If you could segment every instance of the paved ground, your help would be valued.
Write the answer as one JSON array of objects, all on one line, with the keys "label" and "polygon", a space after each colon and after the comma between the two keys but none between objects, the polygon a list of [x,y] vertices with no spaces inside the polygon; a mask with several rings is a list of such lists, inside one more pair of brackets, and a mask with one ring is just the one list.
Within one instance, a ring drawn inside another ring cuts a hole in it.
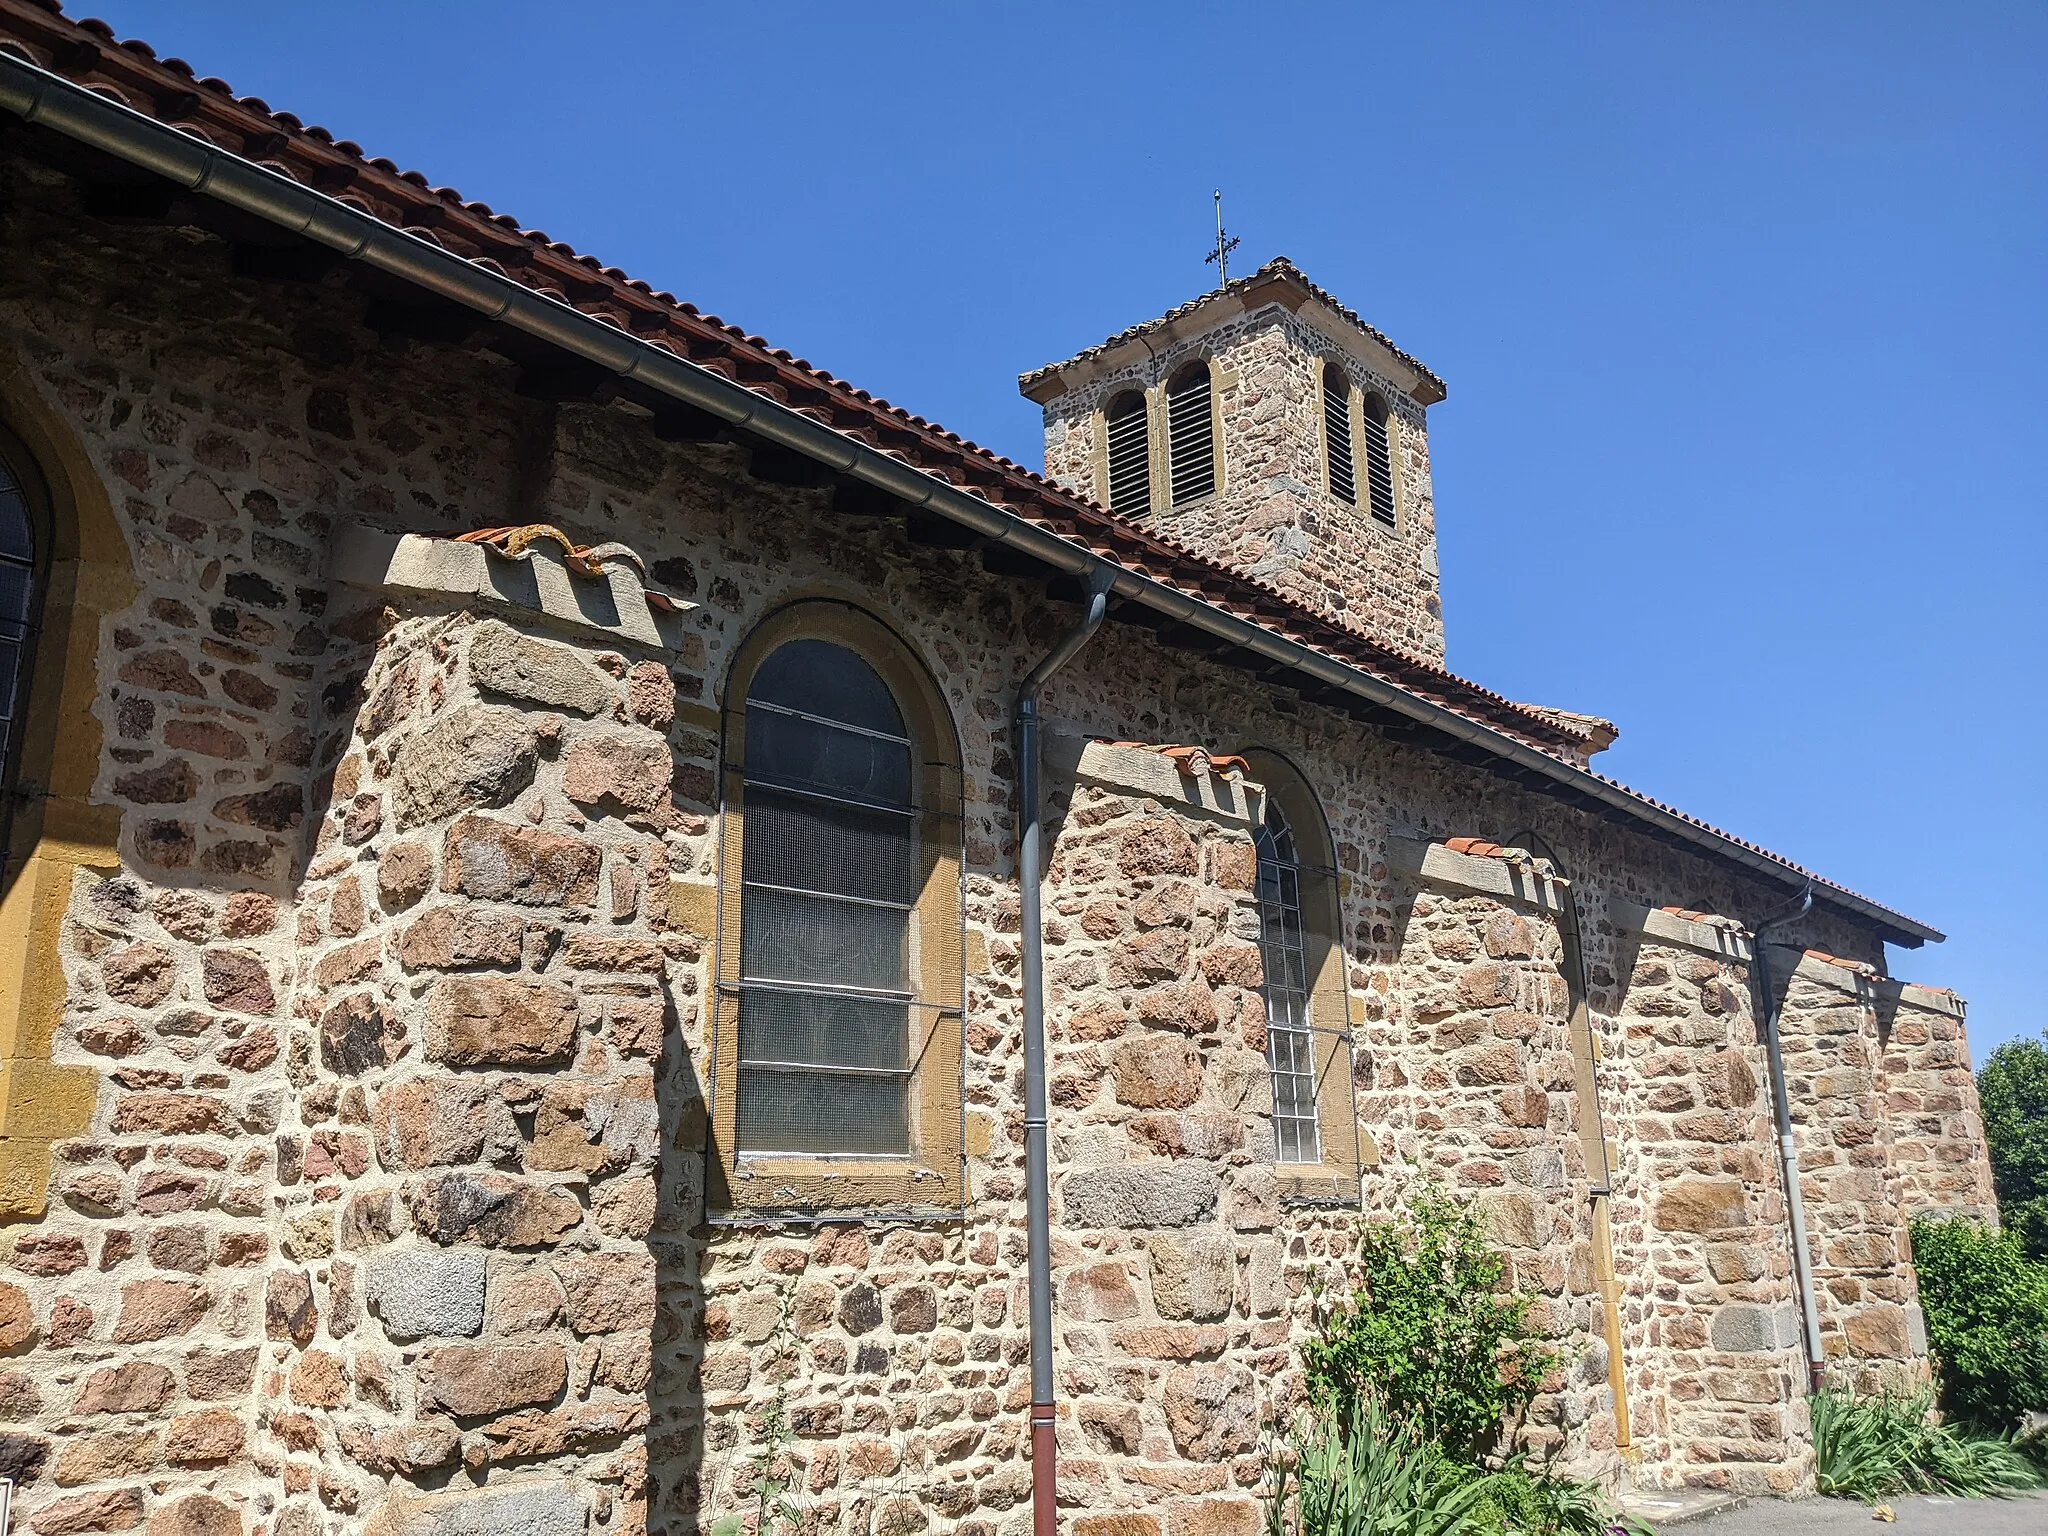
[{"label": "paved ground", "polygon": [[1673,1527],[1672,1536],[1852,1536],[1872,1536],[1876,1533],[1895,1533],[1899,1536],[2048,1536],[2048,1493],[2010,1499],[1905,1498],[1891,1501],[1898,1523],[1889,1525],[1874,1519],[1869,1507],[1854,1501],[1824,1498],[1795,1501],[1760,1500],[1733,1511]]}]

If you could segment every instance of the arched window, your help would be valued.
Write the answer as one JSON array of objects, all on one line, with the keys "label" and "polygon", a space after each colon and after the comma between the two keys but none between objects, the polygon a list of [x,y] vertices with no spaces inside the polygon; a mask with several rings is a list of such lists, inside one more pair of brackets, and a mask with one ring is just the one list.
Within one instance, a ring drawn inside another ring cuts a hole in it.
[{"label": "arched window", "polygon": [[1367,394],[1363,401],[1362,424],[1371,515],[1389,528],[1397,524],[1395,487],[1388,406],[1377,394]]},{"label": "arched window", "polygon": [[1183,367],[1170,380],[1167,391],[1167,424],[1172,504],[1180,505],[1211,494],[1217,487],[1211,402],[1211,371],[1207,360],[1198,360]]},{"label": "arched window", "polygon": [[1105,414],[1108,501],[1111,510],[1126,516],[1137,516],[1149,511],[1151,494],[1150,447],[1146,399],[1142,391],[1126,391],[1112,400]]},{"label": "arched window", "polygon": [[1339,501],[1356,505],[1356,495],[1351,426],[1351,391],[1348,380],[1339,366],[1326,360],[1322,369],[1323,405],[1328,492]]},{"label": "arched window", "polygon": [[0,791],[8,814],[0,814],[0,835],[5,832],[17,794],[16,782],[40,601],[41,550],[26,457],[0,433]]},{"label": "arched window", "polygon": [[752,679],[746,714],[747,853],[743,891],[737,1148],[745,1151],[906,1153],[909,1144],[910,922],[916,895],[917,842],[912,790],[914,747],[896,703],[875,670],[851,650],[824,640],[798,638],[772,653]]},{"label": "arched window", "polygon": [[960,1192],[961,908],[959,886],[960,784],[958,743],[930,675],[878,621],[840,602],[796,603],[768,620],[743,648],[729,682],[713,1121],[725,1205],[788,1208],[944,1205]]},{"label": "arched window", "polygon": [[1301,905],[1301,870],[1295,837],[1277,806],[1269,806],[1265,820],[1256,833],[1258,896],[1274,1124],[1277,1161],[1284,1163],[1318,1163],[1322,1161],[1313,1028],[1310,1007],[1307,943]]},{"label": "arched window", "polygon": [[1291,1198],[1356,1202],[1358,1170],[1378,1157],[1358,1123],[1353,1092],[1353,1047],[1344,955],[1342,904],[1329,829],[1311,784],[1291,762],[1270,750],[1252,747],[1243,754],[1265,792],[1264,821],[1255,834],[1267,1053],[1273,1105],[1274,1156],[1282,1186]]}]

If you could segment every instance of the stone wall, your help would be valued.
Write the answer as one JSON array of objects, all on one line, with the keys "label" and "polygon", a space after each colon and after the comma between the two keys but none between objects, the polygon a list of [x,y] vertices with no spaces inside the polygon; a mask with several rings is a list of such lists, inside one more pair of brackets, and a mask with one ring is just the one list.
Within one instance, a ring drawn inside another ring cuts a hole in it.
[{"label": "stone wall", "polygon": [[[1442,663],[1444,640],[1426,426],[1422,407],[1289,310],[1273,305],[1220,324],[1208,334],[1167,344],[1141,365],[1089,380],[1046,405],[1046,475],[1105,503],[1101,412],[1114,396],[1133,387],[1155,395],[1154,509],[1147,523],[1187,548],[1258,578],[1305,605],[1410,654]],[[1354,442],[1359,504],[1344,503],[1327,492],[1319,377],[1324,358],[1343,366],[1357,392],[1375,392],[1389,405],[1399,525],[1390,529],[1369,514],[1363,442]],[[1166,494],[1163,386],[1184,363],[1204,356],[1211,360],[1223,470],[1217,493],[1182,507],[1169,506]]]},{"label": "stone wall", "polygon": [[1613,1086],[1616,1245],[1625,1255],[1626,1353],[1640,1479],[1656,1486],[1705,1485],[1754,1494],[1794,1492],[1811,1476],[1803,1341],[1775,1158],[1767,1055],[1752,1015],[1747,934],[1729,922],[1610,904],[1611,934],[1631,955],[1617,1020],[1620,1046],[1607,1077]]},{"label": "stone wall", "polygon": [[1874,1001],[1892,1132],[1892,1161],[1901,1178],[1900,1202],[1909,1215],[1923,1212],[1959,1215],[1996,1224],[1999,1215],[1978,1092],[1966,1036],[1963,1001],[1948,990],[1887,982],[1878,984]]},{"label": "stone wall", "polygon": [[[344,283],[256,284],[210,235],[87,219],[72,184],[10,160],[0,250],[0,412],[35,412],[106,490],[140,590],[98,633],[99,801],[118,828],[119,870],[81,873],[47,957],[68,988],[52,1059],[96,1081],[88,1123],[57,1138],[49,1209],[0,1235],[0,1447],[27,1530],[180,1533],[682,1532],[744,1505],[756,1475],[787,1467],[819,1530],[1009,1534],[1027,1522],[1017,910],[1008,701],[1071,611],[887,520],[833,513],[829,491],[768,484],[739,444],[664,444],[630,408],[533,402],[490,354],[379,336]],[[1249,893],[1252,786],[1213,774],[1191,799],[1156,752],[1093,745],[1050,766],[1059,823],[1048,894],[1064,1520],[1084,1536],[1185,1536],[1251,1529],[1259,1420],[1291,1406],[1314,1280],[1344,1281],[1348,1211],[1285,1201],[1273,1171]],[[769,613],[817,594],[861,605],[937,678],[958,731],[964,786],[966,1206],[955,1216],[767,1224],[706,1209],[703,1089],[717,878],[719,707],[734,652]],[[1046,707],[1066,738],[1272,749],[1300,768],[1330,826],[1364,1146],[1391,1154],[1363,1196],[1390,1205],[1409,1159],[1482,1197],[1569,1358],[1535,1425],[1581,1467],[1615,1471],[1568,991],[1554,900],[1426,878],[1400,848],[1540,828],[1588,914],[1610,898],[1756,914],[1783,893],[1112,623],[1050,687]],[[1796,1404],[1676,1404],[1682,1373],[1766,1369],[1713,1337],[1714,1318],[1774,1305],[1773,1184],[1749,1162],[1759,1110],[1741,1097],[1738,969],[1707,976],[1604,923],[1586,932],[1592,1014],[1618,1165],[1613,1205],[1636,1415],[1673,1448],[1762,1441],[1769,1412],[1797,1439]],[[1959,1092],[1960,1015],[1909,1011],[1847,1032],[1898,1087],[1820,1079],[1849,1049],[1820,1027],[1840,998],[1802,978],[1799,1091],[1811,1099],[1817,1241],[1880,1238],[1916,1200],[1982,1204],[1965,1155],[1897,1160],[1882,1200],[1821,1189],[1907,1136],[1849,1145],[1860,1116],[1940,1116],[1958,1148],[1976,1122]],[[543,521],[634,548],[675,603],[631,634],[601,615],[634,581],[534,554],[532,590],[364,577],[338,529],[441,534]],[[1654,1223],[1655,1182],[1674,1169],[1742,1183],[1741,1238]],[[1833,1270],[1844,1318],[1910,1304],[1908,1272]],[[1867,964],[1883,960],[1876,935],[1821,913],[1799,938]],[[1676,1480],[1714,1480],[1721,1462],[1658,1450]]]},{"label": "stone wall", "polygon": [[1399,940],[1393,962],[1367,979],[1385,1005],[1369,1011],[1363,1052],[1372,1081],[1359,1110],[1389,1153],[1382,1173],[1368,1180],[1369,1199],[1377,1209],[1397,1205],[1414,1179],[1426,1178],[1485,1209],[1494,1239],[1510,1257],[1515,1289],[1539,1299],[1531,1320],[1560,1347],[1560,1365],[1533,1406],[1521,1440],[1589,1476],[1614,1475],[1616,1436],[1604,1328],[1594,1284],[1588,1175],[1579,1140],[1569,992],[1558,913],[1569,889],[1532,865],[1518,865],[1511,885],[1501,859],[1397,840],[1390,858]]},{"label": "stone wall", "polygon": [[1824,1349],[1837,1373],[1862,1388],[1925,1381],[1928,1371],[1925,1330],[1910,1259],[1903,1169],[1896,1155],[1897,1130],[1890,1110],[1870,968],[1821,952],[1774,945],[1774,969],[1791,973],[1778,983],[1782,998],[1781,1034],[1793,1116],[1798,1133],[1800,1173]]}]

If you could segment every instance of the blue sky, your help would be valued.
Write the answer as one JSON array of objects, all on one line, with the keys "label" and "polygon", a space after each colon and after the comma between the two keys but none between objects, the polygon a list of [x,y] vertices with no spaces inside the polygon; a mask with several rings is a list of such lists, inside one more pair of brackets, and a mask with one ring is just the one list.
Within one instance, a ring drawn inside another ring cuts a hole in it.
[{"label": "blue sky", "polygon": [[1245,268],[1283,252],[1449,382],[1430,417],[1451,665],[1510,696],[1613,716],[1623,729],[1607,771],[1947,930],[1949,943],[1893,956],[1894,972],[1964,992],[1975,1051],[2044,1026],[2039,868],[2048,849],[2048,601],[2048,89],[2048,8],[2037,4],[1407,5],[883,5],[235,4],[100,0],[115,28],[509,213],[1010,456],[1039,463],[1039,420],[1013,378],[1202,291],[1217,186]]}]

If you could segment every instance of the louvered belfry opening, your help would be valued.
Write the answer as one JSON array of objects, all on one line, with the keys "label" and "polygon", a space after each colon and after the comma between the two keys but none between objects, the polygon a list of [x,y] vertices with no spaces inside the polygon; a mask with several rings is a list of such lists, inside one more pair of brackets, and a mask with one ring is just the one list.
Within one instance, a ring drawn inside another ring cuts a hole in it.
[{"label": "louvered belfry opening", "polygon": [[1213,430],[1211,410],[1211,372],[1207,360],[1189,364],[1172,377],[1167,390],[1167,416],[1172,502],[1176,506],[1210,494],[1216,489]]},{"label": "louvered belfry opening", "polygon": [[1396,527],[1397,520],[1387,407],[1377,394],[1369,394],[1364,398],[1362,414],[1367,477],[1371,514],[1375,519],[1389,527]]},{"label": "louvered belfry opening", "polygon": [[910,939],[920,879],[913,743],[888,684],[855,652],[820,639],[797,639],[776,649],[757,671],[746,700],[737,1144],[742,1152],[904,1154],[910,1148],[911,1012],[922,1007],[913,978]]},{"label": "louvered belfry opening", "polygon": [[1326,459],[1329,493],[1338,500],[1356,505],[1356,490],[1350,417],[1350,389],[1348,380],[1336,364],[1325,362],[1322,373]]},{"label": "louvered belfry opening", "polygon": [[1148,416],[1145,396],[1139,391],[1128,391],[1115,397],[1106,411],[1108,495],[1111,510],[1126,516],[1140,516],[1150,509],[1150,474]]}]

